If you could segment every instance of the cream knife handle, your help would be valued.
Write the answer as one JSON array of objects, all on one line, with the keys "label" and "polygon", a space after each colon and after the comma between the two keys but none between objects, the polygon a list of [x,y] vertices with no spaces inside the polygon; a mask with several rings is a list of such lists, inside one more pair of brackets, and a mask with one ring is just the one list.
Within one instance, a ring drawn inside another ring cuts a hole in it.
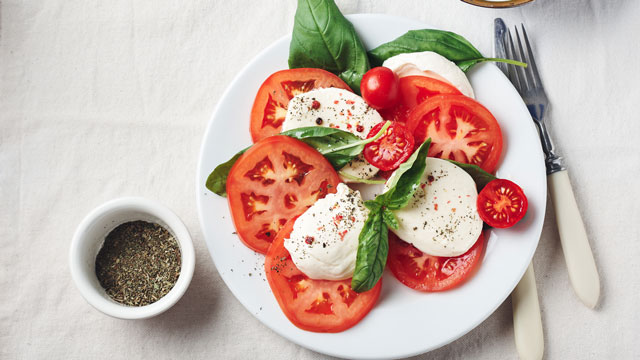
[{"label": "cream knife handle", "polygon": [[583,303],[592,309],[596,306],[600,293],[600,284],[599,277],[582,219],[578,209],[566,169],[548,175],[548,181],[551,197],[554,205],[560,238],[570,280],[576,293]]},{"label": "cream knife handle", "polygon": [[533,267],[531,262],[523,277],[518,284],[512,294],[512,304],[515,341],[517,350],[521,359],[526,360],[538,360],[543,358],[544,348],[544,344],[542,324],[539,304]]}]

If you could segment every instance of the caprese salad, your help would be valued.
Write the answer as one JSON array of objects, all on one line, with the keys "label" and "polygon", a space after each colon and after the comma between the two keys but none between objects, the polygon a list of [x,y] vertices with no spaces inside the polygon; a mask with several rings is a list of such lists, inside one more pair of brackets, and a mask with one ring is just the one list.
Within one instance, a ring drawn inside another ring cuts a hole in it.
[{"label": "caprese salad", "polygon": [[[453,33],[428,29],[410,32],[367,53],[354,30],[331,0],[317,0],[322,7],[299,1],[289,57],[290,69],[278,71],[267,78],[257,92],[248,125],[254,144],[215,168],[207,180],[208,189],[227,198],[238,238],[248,247],[264,255],[267,280],[285,316],[300,329],[319,332],[339,332],[354,326],[375,306],[382,286],[381,276],[386,265],[403,285],[422,292],[446,291],[467,281],[481,263],[485,246],[484,228],[491,227],[509,228],[525,216],[528,201],[519,185],[492,175],[500,163],[503,140],[499,124],[490,111],[474,99],[474,91],[464,72],[479,61],[504,61],[484,58],[467,40]],[[352,185],[379,187],[375,198],[365,200]],[[321,26],[331,18],[332,27]]]}]

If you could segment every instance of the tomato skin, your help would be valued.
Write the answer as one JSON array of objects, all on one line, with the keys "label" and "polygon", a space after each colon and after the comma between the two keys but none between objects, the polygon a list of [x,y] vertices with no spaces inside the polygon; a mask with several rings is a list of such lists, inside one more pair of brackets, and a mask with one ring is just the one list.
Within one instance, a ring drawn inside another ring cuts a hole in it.
[{"label": "tomato skin", "polygon": [[463,95],[457,88],[450,84],[434,78],[425,76],[408,76],[400,78],[399,86],[402,102],[406,108],[411,109],[425,101],[429,98],[440,94],[451,95]]},{"label": "tomato skin", "polygon": [[363,319],[375,305],[379,297],[382,284],[382,279],[369,291],[361,293],[354,292],[351,288],[351,279],[336,281],[310,279],[297,269],[284,245],[284,239],[290,235],[296,218],[292,218],[282,229],[270,247],[265,259],[265,270],[267,279],[274,295],[282,311],[294,325],[304,330],[316,332],[334,333],[343,331],[353,326]]},{"label": "tomato skin", "polygon": [[[413,135],[405,125],[400,122],[393,122],[387,129],[381,138],[364,146],[363,152],[365,159],[371,164],[381,170],[387,171],[396,169],[411,156],[415,145]],[[367,137],[372,138],[381,130],[386,122],[381,122],[372,128]]]},{"label": "tomato skin", "polygon": [[231,215],[238,236],[243,243],[253,250],[264,254],[279,230],[289,219],[302,213],[310,206],[328,193],[334,193],[340,179],[330,163],[318,152],[307,144],[287,136],[278,135],[269,137],[256,143],[239,158],[229,172],[226,188]]},{"label": "tomato skin", "polygon": [[419,291],[428,292],[435,292],[449,290],[462,284],[475,274],[482,260],[485,246],[485,236],[481,233],[477,241],[465,254],[455,257],[441,257],[433,256],[423,253],[412,245],[401,240],[393,233],[389,231],[389,253],[387,265],[397,279],[406,286]]},{"label": "tomato skin", "polygon": [[407,125],[414,135],[416,144],[420,144],[430,137],[432,141],[429,151],[428,156],[454,160],[459,162],[477,165],[488,172],[494,173],[501,155],[503,143],[500,126],[489,110],[476,101],[463,95],[436,95],[416,106],[411,112],[407,121]]},{"label": "tomato skin", "polygon": [[335,87],[351,91],[348,85],[337,76],[325,70],[313,68],[297,68],[278,71],[269,76],[260,87],[255,98],[251,112],[250,131],[254,143],[269,136],[281,133],[282,122],[286,114],[288,103],[295,95],[319,88]]},{"label": "tomato skin", "polygon": [[490,226],[497,228],[507,228],[513,226],[525,216],[528,208],[528,201],[522,189],[512,181],[504,179],[495,179],[487,184],[480,192],[477,199],[477,206],[480,218]]},{"label": "tomato skin", "polygon": [[387,109],[392,107],[397,103],[399,94],[398,87],[398,78],[391,69],[384,67],[375,67],[366,72],[363,77],[361,83],[360,88],[363,99],[372,107],[375,109]]},{"label": "tomato skin", "polygon": [[401,101],[398,101],[396,105],[390,108],[378,110],[383,118],[383,119],[388,120],[406,122],[411,110],[421,103],[425,101],[430,97],[441,94],[462,95],[460,91],[452,85],[442,81],[426,76],[407,76],[399,79],[399,89]]}]

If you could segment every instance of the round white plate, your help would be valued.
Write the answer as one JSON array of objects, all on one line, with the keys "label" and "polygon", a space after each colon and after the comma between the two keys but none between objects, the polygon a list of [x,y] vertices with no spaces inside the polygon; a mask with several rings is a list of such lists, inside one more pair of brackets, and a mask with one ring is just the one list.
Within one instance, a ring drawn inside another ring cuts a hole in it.
[{"label": "round white plate", "polygon": [[[235,235],[226,199],[213,194],[205,188],[206,177],[214,168],[251,143],[249,131],[249,119],[254,96],[264,79],[277,70],[286,69],[290,36],[286,36],[274,43],[253,59],[238,75],[224,93],[210,121],[202,144],[197,175],[197,202],[201,226],[210,252],[219,273],[236,298],[263,323],[285,338],[312,350],[334,356],[349,358],[394,358],[410,356],[436,349],[462,336],[485,320],[508,296],[524,273],[536,249],[543,224],[546,198],[546,180],[543,156],[535,127],[522,100],[504,75],[492,64],[477,65],[469,74],[477,99],[491,111],[500,123],[504,138],[503,158],[497,176],[514,180],[523,188],[530,202],[527,217],[513,228],[491,231],[484,259],[476,275],[461,287],[441,293],[421,293],[401,285],[388,270],[384,273],[382,294],[377,305],[359,324],[340,334],[323,334],[303,331],[291,324],[281,311],[264,277],[264,256],[246,248]],[[402,18],[380,15],[348,15],[368,50],[393,39],[412,29],[430,28],[426,24]]]}]

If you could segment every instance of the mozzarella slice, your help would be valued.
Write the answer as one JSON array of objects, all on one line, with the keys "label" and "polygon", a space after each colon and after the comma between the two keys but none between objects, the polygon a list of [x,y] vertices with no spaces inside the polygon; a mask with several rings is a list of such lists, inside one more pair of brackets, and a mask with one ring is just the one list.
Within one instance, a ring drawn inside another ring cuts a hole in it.
[{"label": "mozzarella slice", "polygon": [[[286,116],[282,126],[282,131],[311,126],[322,126],[336,128],[350,132],[361,138],[365,139],[372,128],[383,120],[379,113],[368,105],[360,96],[346,90],[334,88],[323,88],[300,94],[290,100]],[[356,178],[369,179],[376,175],[378,169],[366,161],[361,154],[340,170]],[[349,182],[348,178],[343,181]]]},{"label": "mozzarella slice", "polygon": [[353,276],[355,266],[358,244],[358,238],[369,212],[364,206],[362,198],[359,192],[350,189],[347,185],[340,183],[337,187],[337,193],[329,194],[315,203],[296,220],[289,238],[284,240],[284,246],[289,252],[297,268],[312,279],[339,280],[347,279]]},{"label": "mozzarella slice", "polygon": [[[443,77],[449,83],[453,85],[465,95],[474,99],[474,94],[473,89],[465,74],[455,63],[436,53],[429,51],[424,52],[405,53],[394,56],[384,61],[383,66],[389,68],[400,77],[415,75],[420,75],[433,77],[442,80]],[[440,76],[432,75],[434,73]]]},{"label": "mozzarella slice", "polygon": [[447,161],[435,158],[426,158],[426,169],[422,177],[420,185],[407,206],[394,212],[399,222],[399,229],[391,230],[403,240],[410,243],[423,252],[435,256],[451,257],[461,255],[471,248],[482,232],[483,223],[478,214],[476,203],[478,194],[475,183],[469,174],[457,166]]}]

